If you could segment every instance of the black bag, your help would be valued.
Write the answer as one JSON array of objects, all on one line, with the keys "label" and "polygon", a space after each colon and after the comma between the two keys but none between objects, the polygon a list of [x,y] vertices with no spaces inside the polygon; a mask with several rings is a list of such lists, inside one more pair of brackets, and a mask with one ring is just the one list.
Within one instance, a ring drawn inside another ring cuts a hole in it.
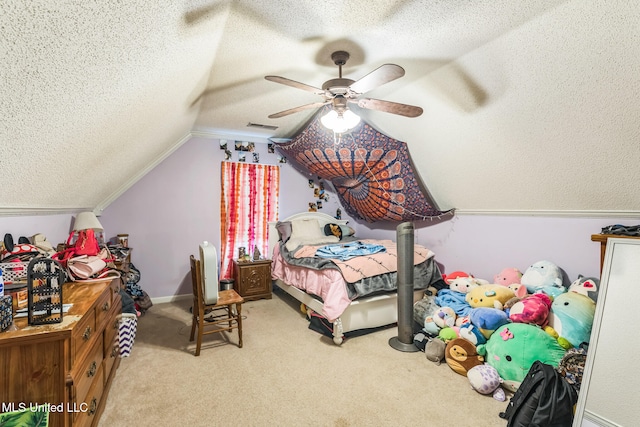
[{"label": "black bag", "polygon": [[498,415],[508,421],[507,427],[571,427],[573,421],[574,407],[577,401],[577,392],[556,370],[553,366],[535,361],[521,384],[510,401],[505,411]]}]

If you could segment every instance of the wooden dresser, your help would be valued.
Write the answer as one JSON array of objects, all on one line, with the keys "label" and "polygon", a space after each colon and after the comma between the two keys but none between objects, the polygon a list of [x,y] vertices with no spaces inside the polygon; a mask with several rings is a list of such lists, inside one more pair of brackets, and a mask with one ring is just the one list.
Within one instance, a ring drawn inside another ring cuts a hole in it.
[{"label": "wooden dresser", "polygon": [[0,333],[0,401],[6,411],[13,402],[14,409],[19,410],[21,405],[29,410],[30,406],[50,404],[49,426],[95,426],[103,409],[111,383],[119,363],[119,351],[117,339],[118,317],[122,310],[118,279],[94,283],[67,283],[63,285],[63,304],[74,304],[64,316],[62,323],[39,326],[28,326],[26,317],[15,319],[16,330]]},{"label": "wooden dresser", "polygon": [[617,235],[599,234],[593,234],[590,239],[595,242],[600,242],[601,246],[600,272],[602,273],[603,268],[604,264],[604,260],[606,251],[607,242],[609,238],[624,238],[639,239],[640,237],[634,236]]},{"label": "wooden dresser", "polygon": [[265,260],[242,262],[234,261],[234,288],[238,294],[242,296],[246,301],[265,298],[270,300],[272,297],[271,260]]}]

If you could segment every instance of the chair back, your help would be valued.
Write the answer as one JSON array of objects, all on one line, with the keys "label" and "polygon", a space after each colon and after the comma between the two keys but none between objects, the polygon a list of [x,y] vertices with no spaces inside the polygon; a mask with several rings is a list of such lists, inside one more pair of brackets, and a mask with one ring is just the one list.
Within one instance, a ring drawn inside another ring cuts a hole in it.
[{"label": "chair back", "polygon": [[218,261],[217,252],[214,246],[205,240],[199,247],[201,269],[201,273],[204,302],[207,305],[213,305],[217,303],[218,299],[219,284],[218,265]]},{"label": "chair back", "polygon": [[190,263],[192,282],[192,287],[194,302],[193,311],[203,309],[204,301],[202,284],[200,260],[196,259],[192,254],[190,257]]}]

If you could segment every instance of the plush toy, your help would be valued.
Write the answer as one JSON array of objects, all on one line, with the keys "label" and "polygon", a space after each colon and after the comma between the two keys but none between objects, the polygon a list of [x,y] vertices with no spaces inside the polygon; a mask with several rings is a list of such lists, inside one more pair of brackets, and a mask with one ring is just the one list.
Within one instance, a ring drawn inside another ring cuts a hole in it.
[{"label": "plush toy", "polygon": [[561,269],[556,265],[549,261],[543,260],[535,263],[529,266],[521,278],[521,283],[527,287],[527,291],[532,294],[539,291],[543,291],[553,298],[567,290],[563,285],[563,277]]},{"label": "plush toy", "polygon": [[536,293],[524,298],[512,306],[509,310],[509,319],[513,322],[535,324],[543,327],[547,325],[550,310],[552,303],[551,298],[544,293]]},{"label": "plush toy", "polygon": [[437,338],[430,338],[427,343],[425,347],[425,354],[427,359],[440,365],[441,361],[444,359],[445,353],[446,344],[441,339]]},{"label": "plush toy", "polygon": [[579,274],[578,278],[570,284],[568,291],[580,293],[589,297],[596,302],[597,302],[600,280],[594,277],[585,277]]},{"label": "plush toy", "polygon": [[460,338],[455,338],[447,343],[445,350],[445,360],[449,367],[455,372],[466,377],[468,370],[475,366],[480,365],[484,363],[484,358],[477,354],[476,346],[464,339]]},{"label": "plush toy", "polygon": [[510,323],[499,328],[489,339],[486,344],[477,346],[479,354],[485,357],[485,361],[496,369],[499,375],[504,381],[503,385],[507,390],[515,392],[531,367],[536,360],[557,367],[565,352],[558,342],[538,326],[521,323]]},{"label": "plush toy", "polygon": [[492,394],[495,399],[502,402],[506,401],[506,395],[504,391],[501,387],[502,381],[496,369],[488,364],[484,364],[475,366],[468,370],[467,375],[472,388],[479,393],[485,395]]},{"label": "plush toy", "polygon": [[486,343],[486,338],[481,332],[479,328],[471,323],[467,323],[460,326],[459,332],[460,338],[466,339],[468,341],[477,346],[477,345]]},{"label": "plush toy", "polygon": [[493,283],[498,284],[504,286],[508,286],[512,284],[520,284],[521,282],[522,272],[516,268],[505,268],[498,274],[494,278]]},{"label": "plush toy", "polygon": [[463,293],[467,293],[472,289],[480,285],[489,283],[485,280],[475,278],[470,276],[468,277],[458,277],[454,279],[449,282],[449,287],[451,290]]},{"label": "plush toy", "polygon": [[450,327],[454,326],[457,315],[453,309],[449,307],[440,307],[433,313],[433,319],[436,324],[439,328]]},{"label": "plush toy", "polygon": [[488,284],[476,287],[466,294],[466,301],[472,308],[483,307],[493,307],[502,310],[504,303],[515,296],[514,292],[510,289],[506,287],[494,284]]},{"label": "plush toy", "polygon": [[420,327],[424,327],[424,325],[426,318],[433,315],[433,314],[439,307],[435,302],[435,295],[427,295],[425,294],[423,298],[413,304],[413,319]]},{"label": "plush toy", "polygon": [[444,275],[443,276],[444,281],[449,285],[450,285],[452,281],[458,278],[463,277],[472,277],[471,275],[465,272],[461,271],[454,271],[454,272]]},{"label": "plush toy", "polygon": [[566,292],[555,298],[551,306],[551,310],[549,318],[549,324],[559,335],[559,341],[563,339],[567,340],[573,347],[578,347],[580,344],[589,342],[593,322],[595,313],[595,302],[587,296],[576,292]]},{"label": "plush toy", "polygon": [[459,338],[459,328],[457,327],[444,327],[439,331],[438,338],[440,338],[443,342],[447,343],[452,340]]},{"label": "plush toy", "polygon": [[414,346],[424,353],[425,349],[425,348],[429,338],[426,332],[422,331],[418,331],[420,332],[415,333],[413,339]]},{"label": "plush toy", "polygon": [[516,297],[523,298],[528,295],[527,287],[524,285],[519,283],[517,284],[514,283],[507,286],[507,287],[513,291],[516,296]]},{"label": "plush toy", "polygon": [[424,321],[423,330],[429,334],[431,336],[437,336],[441,328],[435,323],[434,316],[427,316]]},{"label": "plush toy", "polygon": [[471,310],[469,316],[471,323],[476,326],[481,334],[487,339],[493,334],[496,329],[505,324],[509,323],[509,318],[505,312],[492,307],[479,307]]}]

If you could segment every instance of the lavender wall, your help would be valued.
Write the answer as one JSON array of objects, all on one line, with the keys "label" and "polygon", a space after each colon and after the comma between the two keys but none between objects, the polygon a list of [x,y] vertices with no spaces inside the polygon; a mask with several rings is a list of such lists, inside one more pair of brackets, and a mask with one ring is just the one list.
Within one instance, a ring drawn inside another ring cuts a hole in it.
[{"label": "lavender wall", "polygon": [[[100,218],[107,237],[128,232],[133,262],[142,272],[141,286],[154,298],[175,296],[190,293],[188,256],[197,253],[199,244],[205,239],[220,245],[219,207],[220,197],[220,166],[225,154],[219,147],[219,139],[192,138],[109,206]],[[573,280],[579,275],[599,276],[599,244],[590,241],[591,234],[599,233],[603,226],[619,223],[633,225],[639,222],[633,219],[524,216],[483,216],[469,215],[416,223],[416,242],[432,248],[445,273],[460,269],[489,280],[504,267],[516,267],[523,271],[532,263],[544,259],[554,262],[567,273],[568,279]],[[307,179],[314,177],[299,173],[289,163],[279,164],[277,154],[267,153],[267,144],[255,144],[261,163],[281,165],[280,218],[308,209],[308,203],[315,200]],[[16,240],[21,235],[30,236],[39,232],[44,233],[54,245],[67,239],[73,219],[72,215],[0,217],[0,231],[12,233]],[[349,219],[358,236],[395,239],[395,224],[382,225],[356,222],[348,217],[343,210],[343,219]],[[323,203],[323,212],[333,216],[338,205],[336,195],[330,192],[330,201]],[[238,153],[232,148],[234,162]]]},{"label": "lavender wall", "polygon": [[[495,216],[465,215],[445,220],[416,223],[415,242],[430,248],[436,255],[436,259],[443,268],[443,273],[461,270],[490,281],[505,267],[515,267],[524,272],[529,265],[540,260],[548,260],[562,268],[567,275],[567,279],[573,281],[580,275],[600,277],[600,244],[590,240],[592,234],[598,234],[604,226],[618,223],[632,225],[639,221],[608,218],[556,217],[526,216]],[[358,234],[381,238],[395,238],[395,229],[380,230],[372,229],[375,224],[357,224]]]},{"label": "lavender wall", "polygon": [[[225,156],[218,139],[196,138],[191,139],[127,191],[106,209],[100,219],[109,237],[122,233],[129,233],[129,245],[132,249],[132,262],[141,272],[141,286],[152,297],[167,297],[191,293],[189,270],[189,254],[198,255],[198,245],[206,239],[220,248],[220,165]],[[277,153],[268,153],[267,143],[255,143],[255,151],[260,157],[260,163],[281,166],[279,218],[284,218],[294,213],[307,210],[309,202],[315,201],[308,181],[311,177],[299,173],[288,163],[279,163]],[[336,196],[331,194],[328,202],[323,203],[323,212],[333,215],[339,206]],[[231,142],[232,161],[238,161],[238,153]],[[252,153],[246,153],[246,162],[252,162]]]}]

